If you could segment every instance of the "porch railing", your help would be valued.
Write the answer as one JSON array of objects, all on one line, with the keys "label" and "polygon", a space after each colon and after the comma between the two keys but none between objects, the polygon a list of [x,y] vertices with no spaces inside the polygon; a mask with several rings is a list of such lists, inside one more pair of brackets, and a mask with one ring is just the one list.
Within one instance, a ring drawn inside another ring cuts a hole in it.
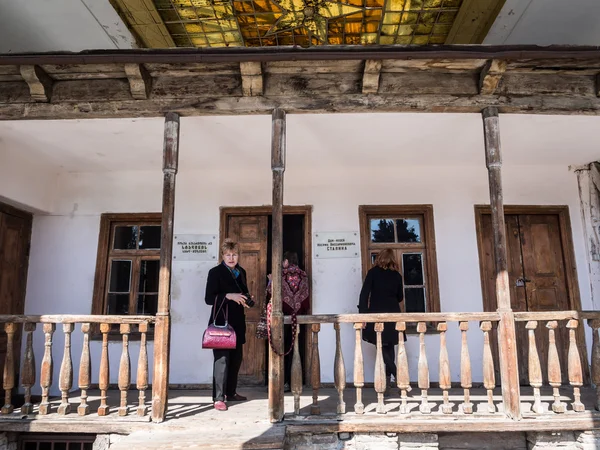
[{"label": "porch railing", "polygon": [[[90,333],[97,327],[102,336],[102,344],[99,373],[100,404],[96,412],[100,416],[107,416],[111,410],[107,402],[107,394],[110,384],[109,351],[109,333],[118,326],[122,342],[120,360],[118,371],[118,387],[120,391],[120,400],[117,411],[119,416],[127,416],[129,412],[127,402],[127,397],[131,381],[131,366],[129,348],[129,340],[131,332],[140,332],[140,350],[138,355],[136,388],[139,392],[138,416],[146,416],[148,412],[145,399],[145,392],[148,387],[148,372],[147,335],[150,324],[154,322],[154,316],[74,315],[0,315],[0,323],[4,324],[7,341],[3,378],[3,388],[5,392],[4,405],[1,409],[1,415],[8,415],[14,412],[12,398],[19,380],[15,380],[15,350],[15,335],[23,330],[25,341],[25,347],[20,374],[20,382],[25,392],[23,405],[20,410],[21,414],[26,415],[32,414],[34,410],[31,393],[33,387],[38,381],[41,388],[41,401],[38,406],[38,414],[44,416],[51,413],[50,390],[53,385],[53,373],[55,362],[53,358],[53,338],[57,324],[62,324],[64,339],[58,384],[61,395],[61,402],[55,412],[59,415],[68,415],[71,411],[70,392],[73,387],[73,363],[71,347],[72,335],[76,324],[80,324],[83,341],[78,374],[78,387],[81,391],[77,413],[80,417],[91,413],[88,401],[88,390],[92,387],[91,376]],[[38,378],[33,345],[33,334],[40,323],[44,334],[44,351]]]},{"label": "porch railing", "polygon": [[[503,409],[502,400],[492,394],[497,384],[491,336],[500,319],[499,313],[430,313],[321,315],[298,316],[297,324],[305,325],[312,338],[310,356],[311,361],[309,386],[312,390],[311,416],[321,414],[319,399],[321,380],[319,337],[322,325],[331,324],[335,331],[335,354],[333,370],[334,385],[338,393],[336,414],[345,414],[347,410],[344,395],[347,388],[347,378],[341,339],[340,324],[351,323],[355,331],[353,378],[353,386],[356,391],[355,414],[364,414],[363,393],[365,381],[361,333],[365,323],[374,323],[377,339],[374,372],[374,390],[377,395],[376,414],[386,414],[384,395],[387,386],[382,347],[382,333],[386,322],[394,323],[398,336],[396,384],[400,392],[399,415],[431,415],[432,409],[427,397],[431,386],[429,362],[436,357],[439,365],[438,384],[442,403],[436,412],[445,416],[473,414],[475,409],[470,397],[473,385],[472,362],[467,336],[474,332],[481,334],[483,352],[481,360],[482,383],[487,395],[487,402],[479,406],[478,412],[500,415]],[[538,323],[545,322],[549,332],[547,367],[544,368],[548,382],[553,390],[554,402],[549,414],[559,414],[566,411],[567,407],[561,400],[559,389],[563,385],[562,381],[559,355],[554,334],[558,324],[564,322],[569,336],[568,361],[564,361],[573,400],[571,408],[575,413],[584,411],[580,390],[584,380],[581,356],[577,343],[585,334],[576,332],[582,320],[587,319],[593,331],[592,376],[593,383],[600,386],[600,341],[597,334],[600,323],[600,312],[560,311],[562,312],[515,313],[515,322],[525,322],[529,335],[527,354],[529,363],[528,372],[530,383],[534,390],[534,403],[532,410],[534,414],[542,414],[540,390],[542,386],[542,369],[536,347],[534,334]],[[291,379],[291,389],[294,399],[294,415],[300,415],[300,400],[303,388],[299,340],[295,339],[293,353]],[[451,323],[456,323],[460,332],[460,380],[452,380],[446,333]],[[410,380],[408,359],[404,339],[408,324],[416,324],[416,330],[419,336],[419,348],[416,380]],[[439,354],[435,356],[427,353],[425,338],[432,322],[435,326],[439,342]],[[457,409],[448,401],[452,382],[459,382],[463,391],[461,404]],[[411,389],[411,381],[420,389],[420,396],[413,396],[410,400],[419,402],[418,410],[410,411],[408,393]],[[286,317],[285,323],[290,323],[290,318]],[[472,326],[472,322],[479,323],[477,327]],[[595,406],[600,410],[600,400]],[[506,390],[510,386],[500,386]],[[600,388],[597,395],[600,399]]]}]

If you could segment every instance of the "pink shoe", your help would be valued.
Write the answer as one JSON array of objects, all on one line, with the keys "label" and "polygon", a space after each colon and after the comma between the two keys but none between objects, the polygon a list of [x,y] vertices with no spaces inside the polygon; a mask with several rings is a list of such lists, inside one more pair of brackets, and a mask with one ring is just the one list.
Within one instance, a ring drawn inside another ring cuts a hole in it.
[{"label": "pink shoe", "polygon": [[219,411],[225,411],[228,409],[226,404],[222,401],[215,401],[214,404],[214,408]]}]

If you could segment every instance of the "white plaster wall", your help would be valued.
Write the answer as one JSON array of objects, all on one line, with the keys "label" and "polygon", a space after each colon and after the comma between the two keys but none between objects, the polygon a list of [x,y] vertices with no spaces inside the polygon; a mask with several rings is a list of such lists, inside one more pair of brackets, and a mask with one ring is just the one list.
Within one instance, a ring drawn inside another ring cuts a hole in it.
[{"label": "white plaster wall", "polygon": [[[473,205],[489,202],[480,117],[476,115],[389,115],[307,116],[289,116],[285,201],[287,205],[313,205],[313,231],[357,231],[359,227],[358,206],[368,204],[433,204],[442,311],[482,311],[482,302]],[[52,216],[35,218],[26,307],[26,314],[90,312],[100,214],[104,212],[144,212],[160,210],[162,176],[159,166],[152,170],[142,170],[65,173],[60,176]],[[266,205],[271,203],[270,122],[268,117],[244,118],[191,118],[182,120],[180,171],[177,179],[175,233],[218,233],[220,206]],[[574,149],[572,139],[560,140],[564,130],[592,137],[595,122],[586,120],[569,123],[570,119],[514,116],[501,118],[505,165],[503,169],[505,204],[569,205],[583,309],[591,309],[591,304],[576,178],[564,161],[592,158],[596,147],[584,138]],[[200,349],[200,338],[210,312],[203,299],[207,273],[213,263],[174,262],[172,285],[172,336],[171,383],[210,383],[212,367],[212,352]],[[315,313],[338,313],[355,312],[361,281],[360,259],[313,260],[313,309]],[[323,326],[320,342],[323,382],[333,381],[334,339],[332,327]],[[476,323],[472,324],[469,339],[475,380],[481,379],[482,339]],[[459,380],[459,331],[452,325],[448,338],[453,380]],[[348,379],[352,377],[354,330],[344,325],[342,336]],[[438,336],[426,337],[432,381],[437,379]],[[416,379],[417,337],[410,336],[407,344],[411,376]],[[364,344],[367,377],[372,380],[374,347]],[[112,383],[116,381],[119,353],[118,344],[111,344]],[[529,134],[554,131],[558,137],[541,143],[529,139]],[[76,329],[73,346],[74,364],[77,372],[82,335]],[[62,330],[56,331],[55,356],[61,358]],[[136,138],[111,152],[135,151]],[[366,121],[371,134],[355,132],[359,121]],[[36,331],[36,355],[42,356],[41,330]],[[162,143],[143,150],[154,158]],[[131,344],[132,361],[136,360],[139,346]],[[99,355],[99,343],[91,345],[97,363]],[[199,139],[198,129],[206,130],[205,140]],[[236,137],[240,130],[249,131],[243,138]],[[439,126],[432,132],[433,118]],[[540,123],[551,123],[546,131]],[[97,366],[93,378],[97,382]]]}]

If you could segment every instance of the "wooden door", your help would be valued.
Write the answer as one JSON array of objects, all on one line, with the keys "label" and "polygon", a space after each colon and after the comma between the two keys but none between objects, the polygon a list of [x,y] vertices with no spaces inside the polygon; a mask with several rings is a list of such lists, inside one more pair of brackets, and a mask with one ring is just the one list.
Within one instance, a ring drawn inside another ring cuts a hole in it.
[{"label": "wooden door", "polygon": [[238,242],[240,247],[240,256],[239,263],[246,271],[248,288],[256,303],[254,307],[246,310],[246,323],[247,327],[243,361],[239,374],[240,384],[261,385],[265,383],[265,371],[266,349],[265,341],[256,338],[256,328],[265,300],[267,256],[268,218],[265,214],[256,216],[230,216],[228,220],[226,237],[232,238]]},{"label": "wooden door", "polygon": [[[31,216],[0,204],[0,314],[24,314],[24,307],[29,250],[31,232]],[[6,353],[6,335],[3,327],[0,323],[0,374],[4,373],[4,365]],[[15,380],[18,380],[21,334],[19,326],[15,338],[14,347],[15,353]]]},{"label": "wooden door", "polygon": [[[505,214],[507,245],[507,252],[511,306],[515,312],[532,311],[554,311],[571,309],[571,302],[568,294],[565,264],[565,253],[557,214]],[[493,234],[490,214],[482,214],[480,223],[481,247],[480,251],[484,290],[484,310],[493,312],[497,309],[495,291],[495,268],[493,248]],[[528,385],[528,340],[524,322],[518,322],[516,332],[520,382]],[[536,334],[536,339],[545,382],[547,375],[548,332],[545,322],[539,322]],[[568,382],[566,367],[568,344],[568,334],[563,322],[556,336],[564,383]],[[496,339],[495,332],[492,337],[496,371],[499,376]]]}]

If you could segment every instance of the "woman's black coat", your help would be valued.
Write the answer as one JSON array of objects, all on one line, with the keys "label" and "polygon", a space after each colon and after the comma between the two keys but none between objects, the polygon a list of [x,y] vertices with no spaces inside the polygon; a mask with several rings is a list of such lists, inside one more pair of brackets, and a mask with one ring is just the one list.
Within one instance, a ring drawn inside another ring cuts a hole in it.
[{"label": "woman's black coat", "polygon": [[[358,308],[360,313],[400,313],[400,303],[403,299],[403,286],[402,277],[398,271],[383,269],[377,265],[369,270],[365,279],[360,295]],[[382,345],[394,345],[398,344],[398,333],[395,329],[395,323],[391,322],[386,322],[384,326],[384,330],[382,334]],[[376,345],[376,334],[373,323],[367,323],[362,335],[364,340]]]},{"label": "woman's black coat", "polygon": [[222,263],[209,271],[206,288],[205,301],[207,305],[212,305],[209,324],[213,323],[213,316],[215,313],[215,308],[219,309],[225,301],[216,318],[216,323],[221,326],[225,321],[225,311],[228,310],[228,323],[232,326],[236,333],[237,342],[242,344],[246,342],[245,336],[246,332],[246,327],[244,307],[233,301],[225,299],[225,296],[230,293],[248,293],[246,277],[246,272],[240,265],[235,266],[240,272],[239,278],[235,279],[232,273],[226,265]]}]

